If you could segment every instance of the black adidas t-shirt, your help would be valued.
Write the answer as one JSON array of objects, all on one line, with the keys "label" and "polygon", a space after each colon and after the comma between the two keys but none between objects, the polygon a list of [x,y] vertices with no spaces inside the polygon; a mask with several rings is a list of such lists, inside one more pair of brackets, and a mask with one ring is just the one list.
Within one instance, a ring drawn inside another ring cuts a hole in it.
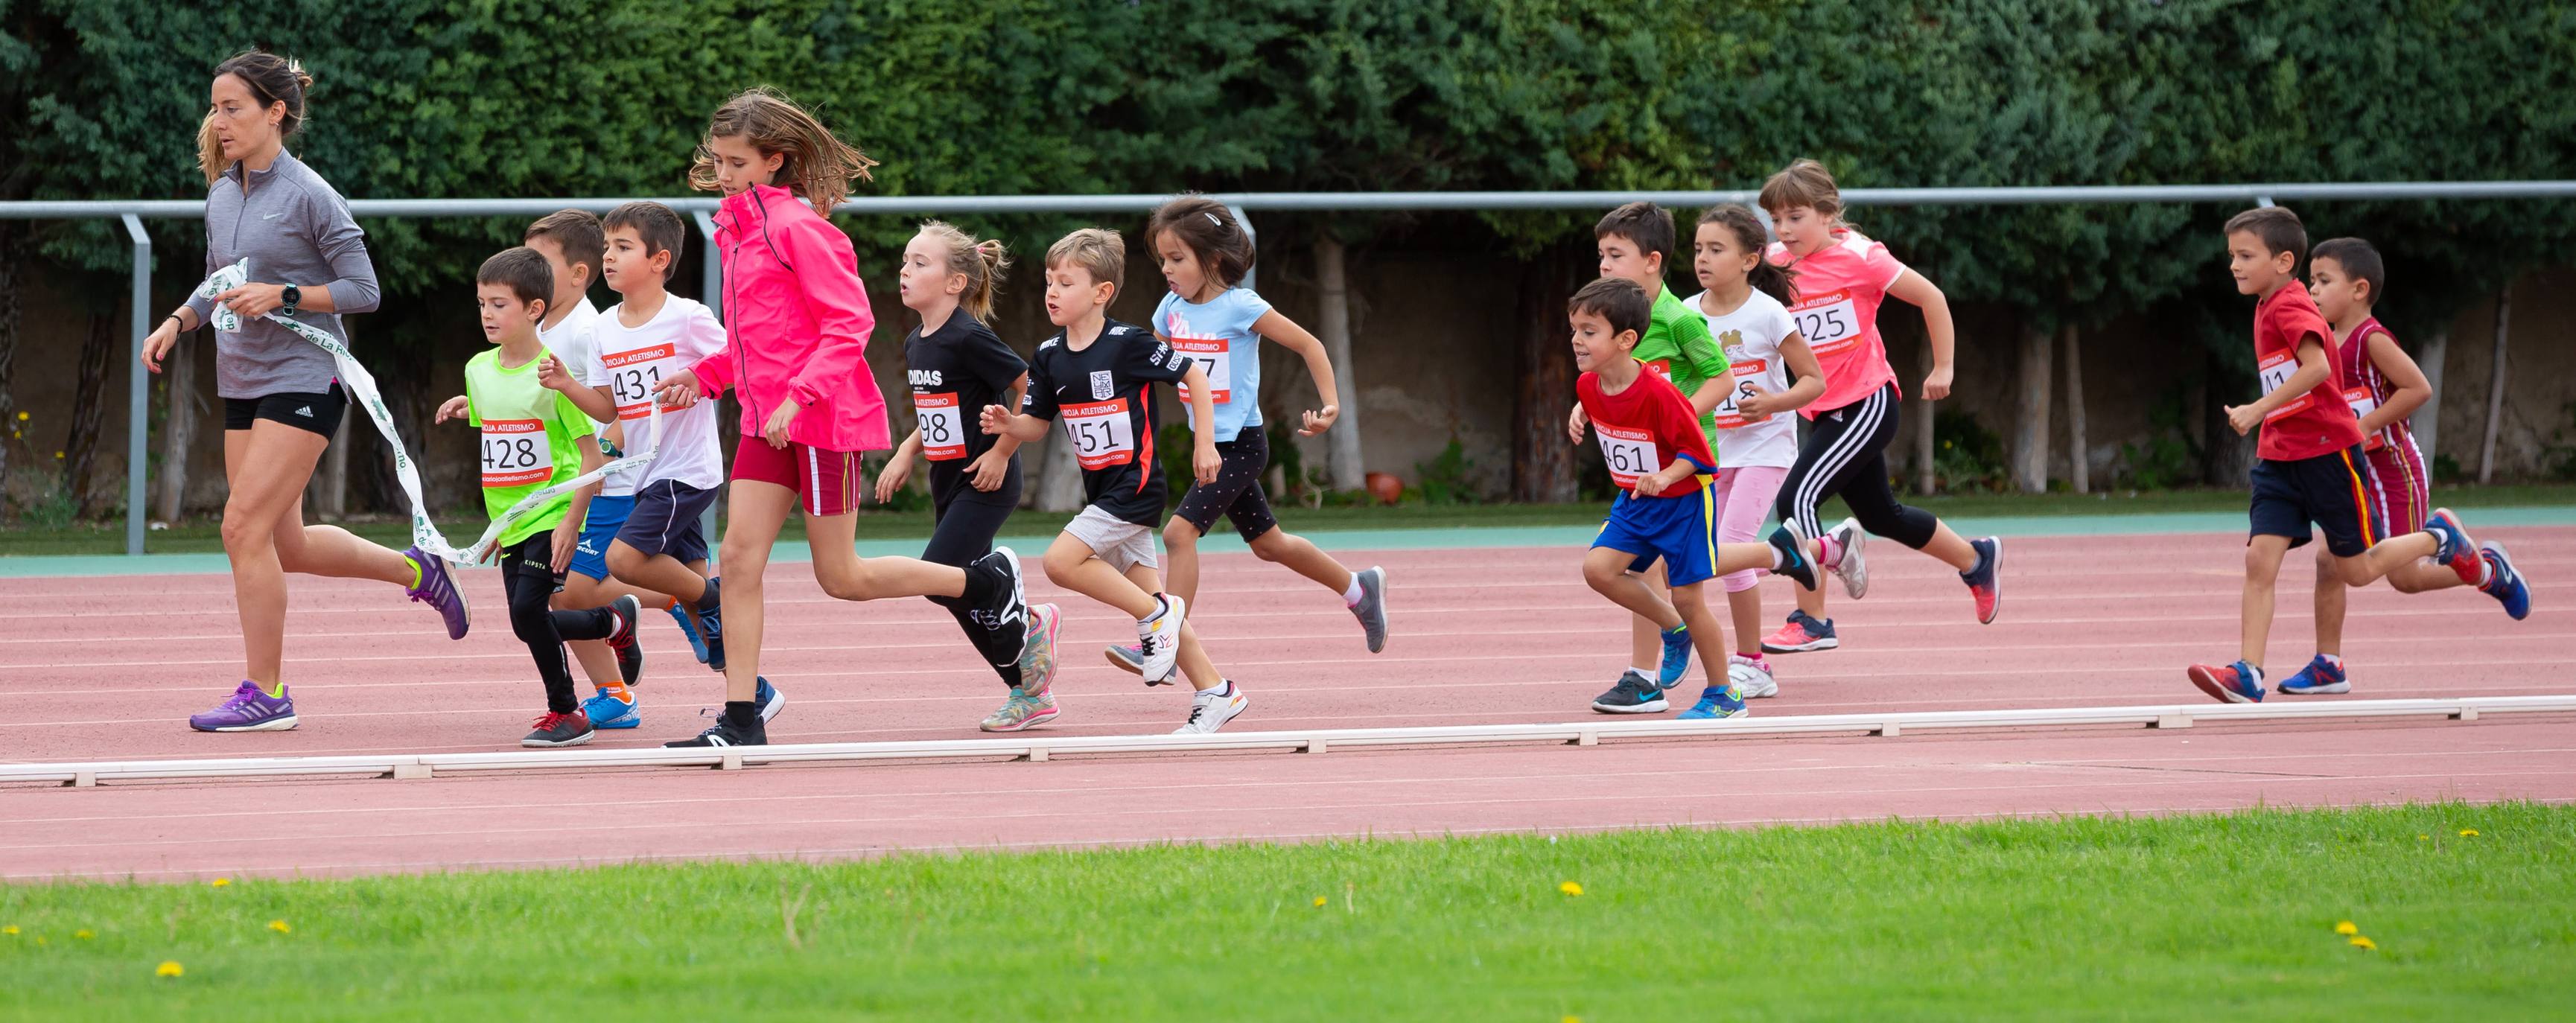
[{"label": "black adidas t-shirt", "polygon": [[1143,328],[1109,319],[1099,337],[1079,351],[1070,348],[1062,331],[1039,347],[1029,366],[1030,383],[1021,408],[1025,414],[1061,421],[1082,469],[1087,502],[1122,520],[1151,528],[1160,524],[1166,498],[1166,483],[1155,453],[1155,431],[1160,420],[1153,406],[1153,384],[1180,382],[1193,361]]},{"label": "black adidas t-shirt", "polygon": [[967,487],[967,468],[999,439],[982,431],[978,422],[985,407],[1002,403],[1027,366],[991,329],[961,311],[955,311],[939,329],[926,336],[916,328],[903,340],[909,385],[924,457],[929,460],[931,493],[942,503]]}]

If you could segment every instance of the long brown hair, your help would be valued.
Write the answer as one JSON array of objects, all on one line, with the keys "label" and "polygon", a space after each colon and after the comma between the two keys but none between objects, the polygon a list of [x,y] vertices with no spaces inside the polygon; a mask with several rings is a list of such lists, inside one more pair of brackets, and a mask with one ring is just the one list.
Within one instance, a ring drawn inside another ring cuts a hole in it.
[{"label": "long brown hair", "polygon": [[959,306],[978,322],[990,325],[995,292],[1001,279],[1011,262],[1003,244],[998,240],[979,240],[952,225],[942,221],[930,220],[921,225],[920,234],[947,246],[946,271],[967,277],[967,285],[959,298]]},{"label": "long brown hair", "polygon": [[704,192],[718,189],[715,157],[710,143],[716,138],[741,137],[765,155],[778,154],[785,156],[771,184],[799,194],[826,217],[848,196],[852,179],[873,181],[869,170],[879,163],[837,137],[813,115],[765,85],[741,92],[716,109],[695,156],[689,177],[692,186]]},{"label": "long brown hair", "polygon": [[1772,263],[1765,255],[1769,237],[1766,229],[1749,209],[1740,205],[1726,204],[1708,208],[1697,221],[1699,226],[1717,225],[1730,232],[1740,247],[1755,257],[1755,265],[1747,274],[1748,284],[1786,305],[1795,304],[1795,271]]},{"label": "long brown hair", "polygon": [[1233,287],[1249,273],[1256,259],[1253,241],[1244,231],[1227,206],[1202,195],[1187,192],[1156,208],[1149,222],[1148,245],[1159,248],[1158,236],[1168,231],[1193,253],[1209,278],[1222,289]]}]

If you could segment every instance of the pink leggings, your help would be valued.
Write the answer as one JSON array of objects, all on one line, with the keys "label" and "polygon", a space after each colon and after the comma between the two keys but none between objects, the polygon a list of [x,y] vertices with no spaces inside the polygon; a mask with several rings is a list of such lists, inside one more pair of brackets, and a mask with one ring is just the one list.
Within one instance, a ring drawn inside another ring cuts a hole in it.
[{"label": "pink leggings", "polygon": [[[1715,478],[1715,500],[1718,510],[1718,521],[1714,524],[1719,543],[1751,542],[1760,539],[1761,528],[1771,512],[1775,498],[1789,471],[1789,467],[1767,466],[1720,468]],[[1757,586],[1760,573],[1749,569],[1722,576],[1725,592],[1740,592]]]}]

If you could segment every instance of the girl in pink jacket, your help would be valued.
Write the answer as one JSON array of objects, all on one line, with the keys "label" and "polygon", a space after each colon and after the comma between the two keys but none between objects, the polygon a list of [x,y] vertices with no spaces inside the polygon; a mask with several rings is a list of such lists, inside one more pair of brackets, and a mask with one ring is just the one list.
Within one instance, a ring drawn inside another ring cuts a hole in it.
[{"label": "girl in pink jacket", "polygon": [[[765,720],[755,700],[763,635],[763,576],[772,547],[791,509],[804,513],[815,574],[825,593],[847,601],[920,596],[962,604],[990,635],[970,637],[993,665],[1015,664],[1027,653],[1024,599],[1017,557],[1005,547],[963,568],[900,557],[858,558],[853,541],[862,484],[861,452],[891,448],[884,399],[863,357],[874,322],[848,238],[823,215],[847,196],[852,179],[867,180],[875,161],[834,136],[811,114],[764,88],[738,94],[715,112],[690,174],[693,187],[723,192],[715,244],[723,271],[721,310],[729,331],[726,349],[658,385],[667,406],[683,407],[732,387],[742,408],[741,437],[731,472],[730,515],[720,548],[728,660],[726,713],[702,735],[670,746],[765,745]],[[773,686],[769,714],[783,702]]]}]

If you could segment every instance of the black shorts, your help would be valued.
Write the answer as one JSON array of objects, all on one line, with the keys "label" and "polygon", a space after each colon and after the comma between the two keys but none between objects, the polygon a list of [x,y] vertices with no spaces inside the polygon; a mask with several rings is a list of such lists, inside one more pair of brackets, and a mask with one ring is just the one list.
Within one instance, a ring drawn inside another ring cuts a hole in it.
[{"label": "black shorts", "polygon": [[1184,496],[1174,516],[1189,523],[1205,536],[1221,514],[1230,520],[1243,540],[1250,542],[1278,527],[1260,480],[1269,465],[1269,452],[1263,426],[1247,423],[1233,441],[1217,443],[1222,465],[1213,484],[1194,484]]},{"label": "black shorts", "polygon": [[344,390],[335,385],[323,392],[280,392],[253,398],[224,398],[224,428],[228,431],[252,429],[255,420],[266,419],[328,437],[336,432],[347,408],[347,398]]},{"label": "black shorts", "polygon": [[667,554],[684,563],[704,561],[709,550],[701,524],[702,515],[716,501],[716,491],[696,488],[670,480],[656,480],[636,489],[634,506],[614,540],[649,556]]},{"label": "black shorts", "polygon": [[2311,523],[2325,535],[2327,550],[2336,557],[2360,556],[2379,540],[2380,524],[2373,519],[2362,479],[2362,449],[2358,447],[2303,460],[2258,460],[2251,473],[2250,536],[2286,536],[2294,549],[2312,539]]}]

